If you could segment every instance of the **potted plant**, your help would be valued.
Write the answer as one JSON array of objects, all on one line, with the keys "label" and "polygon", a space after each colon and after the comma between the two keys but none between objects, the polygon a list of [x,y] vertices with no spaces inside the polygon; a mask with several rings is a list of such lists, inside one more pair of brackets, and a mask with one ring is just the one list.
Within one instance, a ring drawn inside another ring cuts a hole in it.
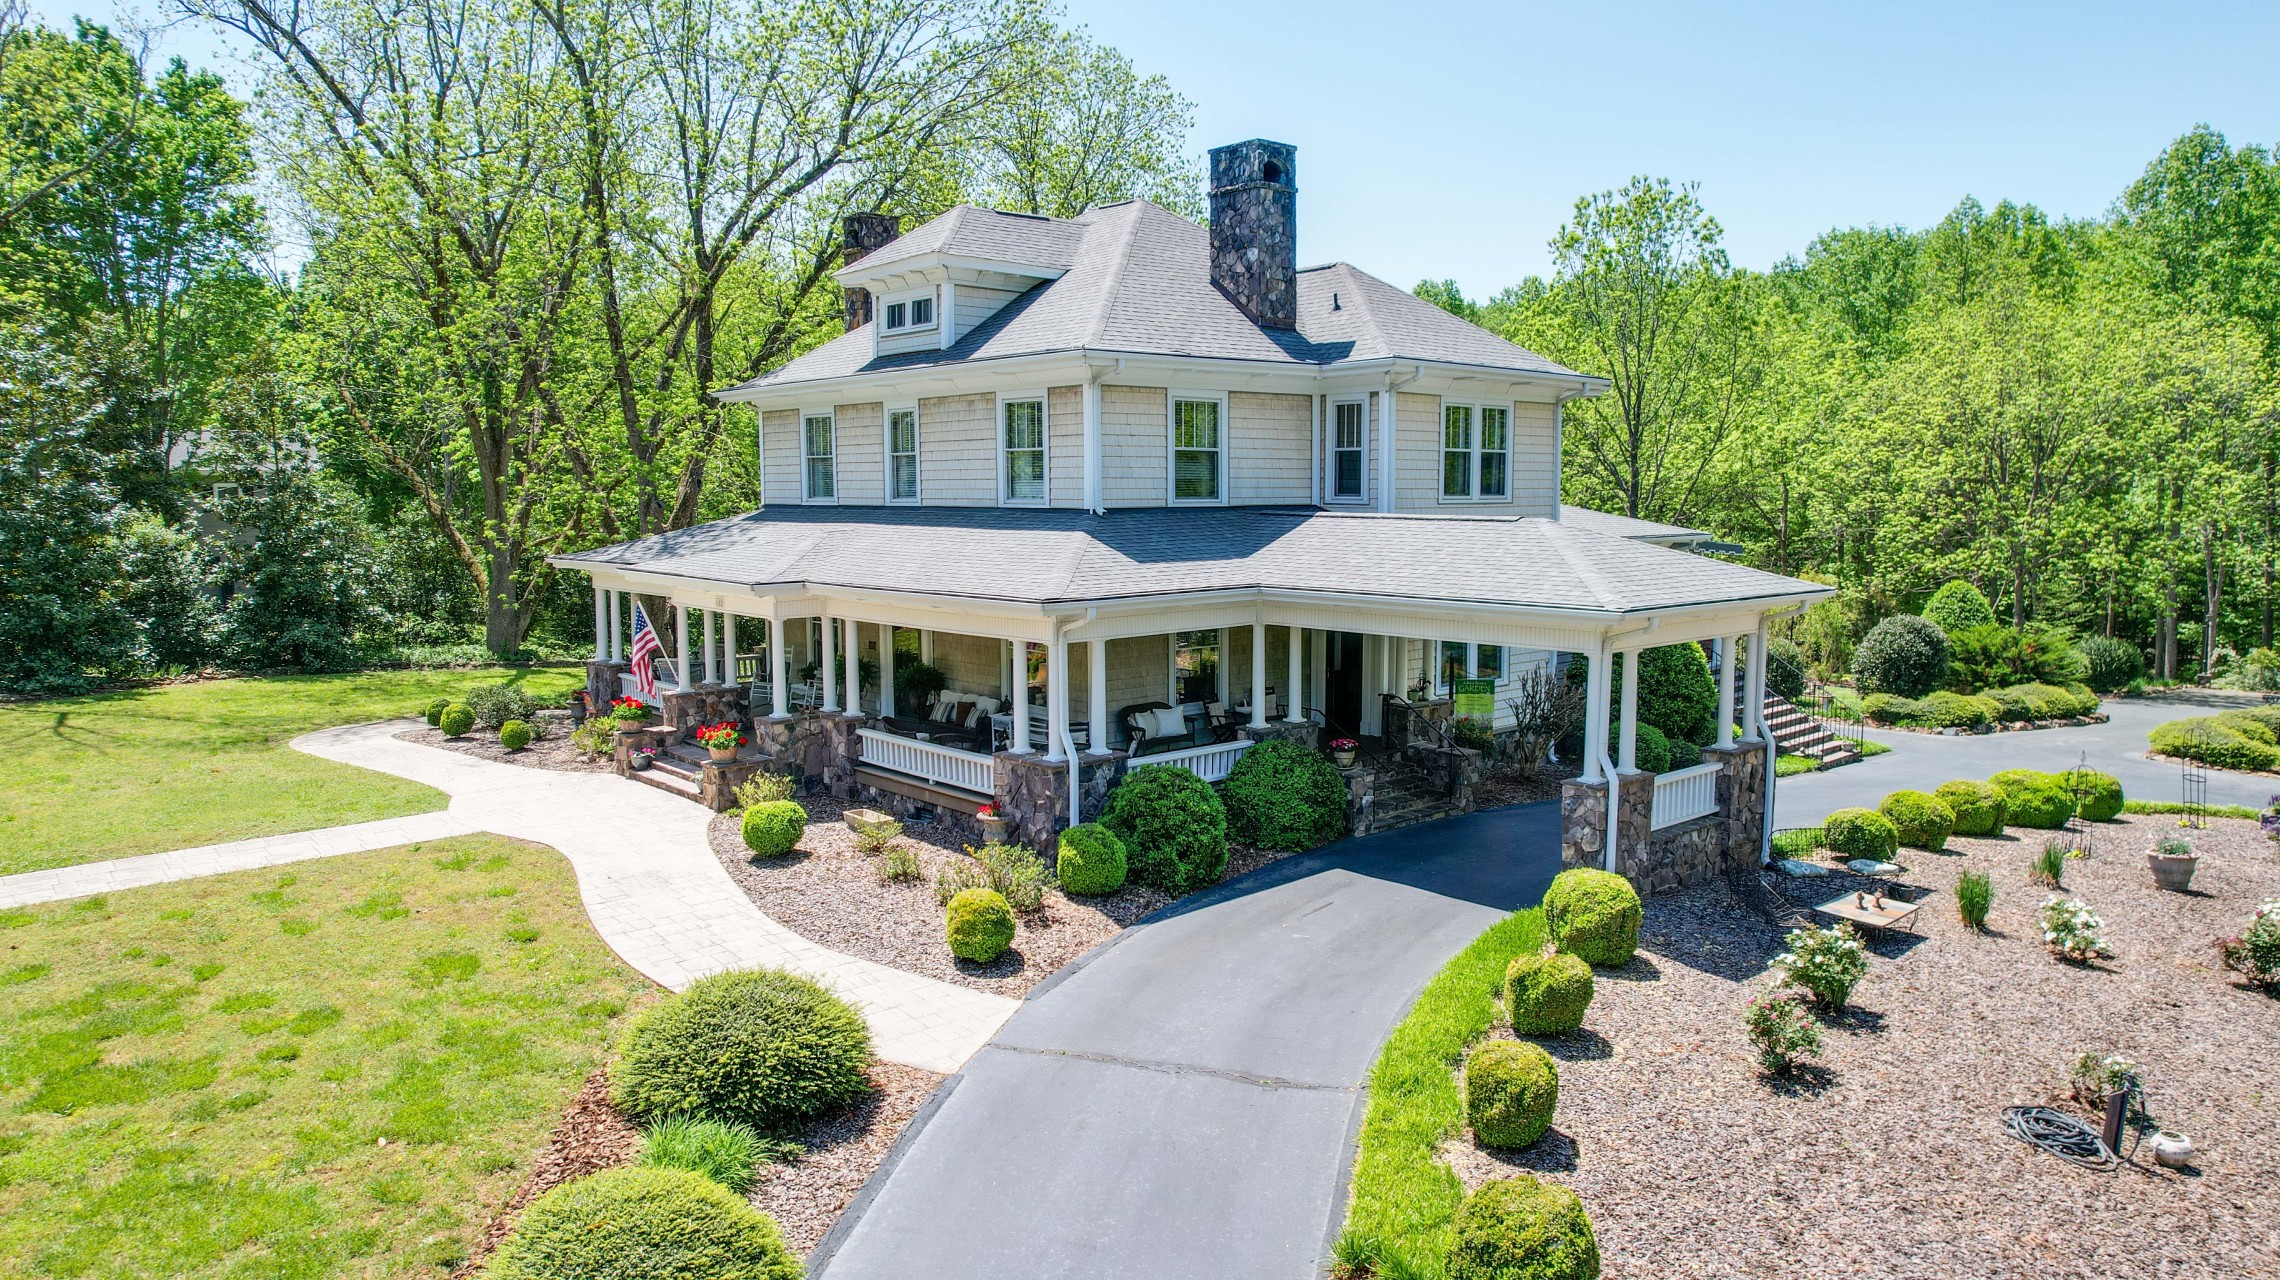
[{"label": "potted plant", "polygon": [[1359,745],[1358,740],[1350,737],[1335,738],[1327,745],[1336,767],[1346,769],[1354,766]]},{"label": "potted plant", "polygon": [[2198,855],[2189,840],[2181,835],[2169,835],[2161,838],[2146,857],[2158,888],[2175,892],[2185,892],[2197,867]]},{"label": "potted plant", "polygon": [[632,752],[629,757],[630,767],[635,771],[646,771],[653,764],[656,752],[654,748],[642,747]]},{"label": "potted plant", "polygon": [[692,736],[700,744],[706,747],[715,763],[726,764],[735,760],[739,749],[749,741],[735,721],[725,721],[699,727]]},{"label": "potted plant", "polygon": [[638,697],[622,696],[610,700],[610,714],[621,729],[635,727],[646,721],[653,709]]},{"label": "potted plant", "polygon": [[994,803],[985,803],[977,811],[975,816],[981,827],[986,844],[1004,844],[1010,824]]}]

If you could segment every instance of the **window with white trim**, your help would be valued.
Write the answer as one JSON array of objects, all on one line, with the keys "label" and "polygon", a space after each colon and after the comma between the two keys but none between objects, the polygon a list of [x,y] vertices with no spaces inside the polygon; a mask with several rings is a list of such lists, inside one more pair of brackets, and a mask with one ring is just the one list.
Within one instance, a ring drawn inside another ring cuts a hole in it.
[{"label": "window with white trim", "polygon": [[1511,407],[1507,405],[1482,405],[1480,409],[1480,439],[1476,493],[1485,500],[1509,497],[1509,481],[1511,422]]},{"label": "window with white trim", "polygon": [[1477,677],[1502,681],[1506,676],[1505,648],[1500,645],[1484,645],[1476,646],[1473,674]]},{"label": "window with white trim", "polygon": [[1216,397],[1174,395],[1170,402],[1172,502],[1216,503],[1224,500],[1224,402]]},{"label": "window with white trim", "polygon": [[1043,397],[1004,400],[1001,406],[1001,501],[1009,504],[1042,503],[1046,502],[1046,407]]},{"label": "window with white trim", "polygon": [[1330,498],[1335,501],[1358,501],[1366,499],[1366,405],[1359,399],[1334,402],[1332,406],[1332,424]]},{"label": "window with white trim", "polygon": [[835,418],[832,413],[803,415],[802,426],[802,446],[804,466],[804,497],[812,501],[835,499]]},{"label": "window with white trim", "polygon": [[936,322],[935,296],[931,290],[888,298],[882,308],[882,321],[884,333],[895,333],[933,328]]},{"label": "window with white trim", "polygon": [[1443,501],[1502,501],[1510,496],[1511,405],[1507,404],[1467,404],[1443,402],[1443,470],[1441,496]]},{"label": "window with white trim", "polygon": [[888,410],[886,425],[886,439],[888,454],[888,501],[898,503],[913,503],[919,501],[918,412],[915,406]]},{"label": "window with white trim", "polygon": [[1444,404],[1442,497],[1447,498],[1468,499],[1474,496],[1474,469],[1476,453],[1474,406],[1460,404]]}]

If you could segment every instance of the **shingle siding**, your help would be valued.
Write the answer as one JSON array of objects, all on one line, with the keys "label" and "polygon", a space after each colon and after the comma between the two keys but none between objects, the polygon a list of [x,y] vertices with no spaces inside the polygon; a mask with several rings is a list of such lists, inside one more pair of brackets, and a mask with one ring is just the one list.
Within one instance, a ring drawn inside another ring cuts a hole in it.
[{"label": "shingle siding", "polygon": [[801,501],[800,464],[798,440],[800,416],[797,410],[770,410],[762,415],[760,442],[762,462],[763,506],[771,504],[795,504]]},{"label": "shingle siding", "polygon": [[[1165,701],[1170,679],[1170,651],[1168,638],[1162,634],[1114,639],[1108,641],[1108,711],[1113,721],[1122,708],[1140,703]],[[1124,742],[1122,726],[1120,722],[1111,729],[1117,743]]]},{"label": "shingle siding", "polygon": [[1237,392],[1231,395],[1228,470],[1229,500],[1234,503],[1306,503],[1311,497],[1310,473],[1312,406],[1310,396]]},{"label": "shingle siding", "polygon": [[1047,395],[1048,427],[1047,463],[1048,467],[1048,495],[1050,506],[1075,508],[1084,506],[1083,388],[1076,386],[1051,387]]},{"label": "shingle siding", "polygon": [[995,397],[987,394],[928,399],[919,401],[921,494],[926,505],[993,506],[997,503],[995,430]]},{"label": "shingle siding", "polygon": [[837,500],[843,504],[878,504],[884,501],[883,462],[883,409],[880,401],[835,406],[836,428],[835,450]]},{"label": "shingle siding", "polygon": [[950,690],[1002,698],[1004,641],[998,639],[935,630],[931,635],[932,664],[944,672]]},{"label": "shingle siding", "polygon": [[1166,392],[1163,388],[1103,386],[1103,503],[1109,507],[1147,507],[1167,505],[1167,475],[1168,437]]}]

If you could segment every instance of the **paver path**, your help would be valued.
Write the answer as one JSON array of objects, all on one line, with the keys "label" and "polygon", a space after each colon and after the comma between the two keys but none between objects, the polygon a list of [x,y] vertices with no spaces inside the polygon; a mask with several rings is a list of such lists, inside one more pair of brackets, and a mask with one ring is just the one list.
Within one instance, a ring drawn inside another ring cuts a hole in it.
[{"label": "paver path", "polygon": [[1041,986],[944,1092],[809,1262],[820,1280],[926,1276],[931,1280],[989,1280],[1038,1276],[1315,1280],[1339,1221],[1366,1076],[1386,1036],[1441,964],[1510,909],[1537,901],[1558,867],[1557,804],[1481,812],[1350,842],[1278,863],[1181,903]]},{"label": "paver path", "polygon": [[199,877],[353,853],[471,833],[476,830],[448,810],[83,864],[0,877],[0,908],[26,906]]}]

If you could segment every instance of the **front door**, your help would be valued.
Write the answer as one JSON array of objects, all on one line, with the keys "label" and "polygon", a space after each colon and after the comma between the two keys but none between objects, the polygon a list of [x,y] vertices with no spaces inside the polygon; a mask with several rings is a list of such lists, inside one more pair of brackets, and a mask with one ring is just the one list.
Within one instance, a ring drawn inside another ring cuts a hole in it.
[{"label": "front door", "polygon": [[1324,717],[1332,737],[1359,737],[1363,702],[1363,636],[1358,633],[1330,632],[1325,635],[1325,700]]}]

